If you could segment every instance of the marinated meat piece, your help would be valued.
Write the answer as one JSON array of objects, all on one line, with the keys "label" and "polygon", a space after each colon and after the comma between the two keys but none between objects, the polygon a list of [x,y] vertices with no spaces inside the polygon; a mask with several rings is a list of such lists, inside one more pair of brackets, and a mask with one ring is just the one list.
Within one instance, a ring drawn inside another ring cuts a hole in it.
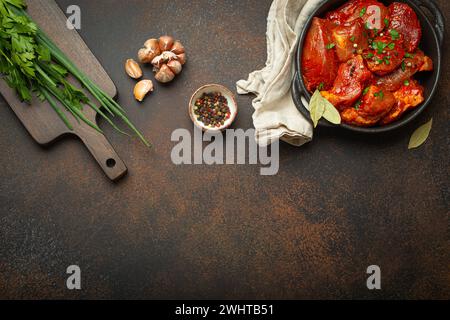
[{"label": "marinated meat piece", "polygon": [[[352,22],[356,20],[362,20],[362,25],[373,26],[379,31],[383,30],[386,26],[385,21],[389,20],[389,10],[382,3],[375,0],[352,0],[349,1],[339,8],[337,10],[327,13],[326,18],[331,21],[336,25],[344,25]],[[373,6],[377,6],[380,10],[381,18],[379,21],[375,20],[374,12],[372,9]]]},{"label": "marinated meat piece", "polygon": [[396,70],[392,73],[383,77],[381,77],[376,80],[376,84],[381,87],[385,90],[392,92],[396,91],[401,88],[401,87],[406,80],[410,79],[413,75],[419,71],[429,71],[433,70],[433,64],[430,58],[424,55],[424,53],[419,49],[413,54],[407,53],[401,67]]},{"label": "marinated meat piece", "polygon": [[365,90],[366,91],[361,100],[362,101],[358,108],[358,113],[364,116],[375,117],[381,118],[391,110],[395,103],[395,98],[393,94],[388,91],[383,91],[382,88],[372,85]]},{"label": "marinated meat piece", "polygon": [[359,18],[358,9],[361,10],[359,6],[362,6],[363,0],[350,0],[336,10],[328,12],[326,15],[326,18],[336,24],[339,25],[352,21]]},{"label": "marinated meat piece", "polygon": [[377,123],[390,112],[396,102],[394,95],[389,92],[385,92],[379,87],[372,85],[365,90],[366,91],[362,98],[353,108],[349,108],[343,111],[341,116],[344,122],[350,124],[361,126],[371,126]]},{"label": "marinated meat piece", "polygon": [[335,106],[338,110],[342,110],[348,107],[353,106],[362,93],[365,83],[373,77],[369,70],[365,67],[363,59],[359,54],[346,63],[341,64],[340,68],[339,68],[337,77],[334,83],[333,88],[329,91],[321,91],[322,95]]},{"label": "marinated meat piece", "polygon": [[329,22],[325,20],[317,18],[314,18],[305,40],[302,57],[302,72],[304,81],[307,88],[311,93],[320,86],[325,89],[331,88],[336,77],[338,68],[338,61],[335,50],[332,50],[331,45],[332,44],[331,33],[329,29]]},{"label": "marinated meat piece", "polygon": [[368,36],[366,32],[360,19],[358,19],[348,25],[342,25],[335,27],[332,31],[332,38],[335,45],[336,51],[338,57],[340,62],[345,62],[352,58],[355,54],[360,53],[364,50],[368,48]]},{"label": "marinated meat piece", "polygon": [[395,30],[396,33],[403,35],[404,41],[404,47],[407,52],[413,52],[417,49],[421,39],[422,35],[422,31],[421,26],[416,14],[412,8],[407,4],[398,2],[394,2],[389,6],[390,18],[389,31]]},{"label": "marinated meat piece", "polygon": [[385,125],[393,122],[397,120],[407,111],[412,109],[421,104],[424,100],[424,88],[415,80],[407,80],[403,86],[397,91],[394,94],[396,100],[396,104],[388,114],[381,120],[381,124]]},{"label": "marinated meat piece", "polygon": [[398,68],[401,64],[403,60],[405,53],[401,39],[395,41],[391,39],[391,36],[385,35],[374,39],[369,49],[365,50],[363,55],[366,60],[369,70],[377,75],[383,76],[392,72]]},{"label": "marinated meat piece", "polygon": [[419,68],[419,72],[429,71],[433,71],[434,66],[431,58],[427,56],[424,56],[423,59],[423,65]]},{"label": "marinated meat piece", "polygon": [[341,116],[342,122],[348,124],[357,126],[362,127],[370,127],[375,125],[379,122],[380,118],[378,117],[373,117],[363,116],[357,112],[356,108],[350,107],[341,112]]}]

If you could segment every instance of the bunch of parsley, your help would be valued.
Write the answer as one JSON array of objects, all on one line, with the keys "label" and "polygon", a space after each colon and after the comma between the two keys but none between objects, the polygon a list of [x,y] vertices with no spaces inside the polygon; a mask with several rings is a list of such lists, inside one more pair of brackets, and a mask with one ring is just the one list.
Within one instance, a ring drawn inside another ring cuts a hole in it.
[{"label": "bunch of parsley", "polygon": [[[42,101],[46,100],[68,127],[72,131],[73,127],[61,107],[65,108],[78,121],[82,121],[101,133],[102,131],[96,124],[87,119],[83,112],[83,107],[86,105],[92,108],[117,130],[124,134],[115,124],[111,118],[118,116],[147,146],[151,146],[126,116],[122,107],[103,91],[72,63],[67,57],[38,27],[25,12],[26,6],[23,0],[0,0],[0,74],[10,87],[14,89],[22,100],[31,103],[33,93]],[[85,93],[67,80],[69,74],[76,78],[79,82],[100,104],[104,108],[100,109],[88,98]]]}]

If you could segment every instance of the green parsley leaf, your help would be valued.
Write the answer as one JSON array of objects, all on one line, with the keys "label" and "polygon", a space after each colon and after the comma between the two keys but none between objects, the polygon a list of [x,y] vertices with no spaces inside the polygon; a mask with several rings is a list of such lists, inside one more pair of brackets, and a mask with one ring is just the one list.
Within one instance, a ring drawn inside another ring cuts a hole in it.
[{"label": "green parsley leaf", "polygon": [[382,100],[384,97],[384,93],[381,89],[379,92],[375,93],[374,94],[375,97],[377,97]]},{"label": "green parsley leaf", "polygon": [[393,30],[390,30],[390,34],[393,41],[394,39],[394,41],[399,39],[400,37],[399,33],[395,29],[391,29]]},{"label": "green parsley leaf", "polygon": [[366,87],[363,91],[363,95],[366,95],[368,92],[370,88],[371,87]]},{"label": "green parsley leaf", "polygon": [[387,44],[383,42],[379,41],[374,41],[372,44],[372,48],[377,51],[378,54],[382,54],[385,49],[387,46]]},{"label": "green parsley leaf", "polygon": [[36,49],[37,54],[38,52],[38,58],[40,61],[49,62],[51,59],[51,54],[49,49],[43,46],[38,46]]},{"label": "green parsley leaf", "polygon": [[326,49],[330,50],[331,49],[335,47],[335,44],[333,43],[328,44],[326,45]]},{"label": "green parsley leaf", "polygon": [[366,6],[365,8],[364,6],[360,12],[359,16],[362,17],[366,14],[367,10]]}]

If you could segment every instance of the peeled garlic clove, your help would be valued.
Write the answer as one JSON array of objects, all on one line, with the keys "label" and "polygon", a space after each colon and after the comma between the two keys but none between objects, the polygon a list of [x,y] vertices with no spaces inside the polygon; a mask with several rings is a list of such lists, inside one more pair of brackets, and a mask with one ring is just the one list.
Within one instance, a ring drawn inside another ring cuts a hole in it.
[{"label": "peeled garlic clove", "polygon": [[173,80],[175,76],[175,75],[171,70],[166,64],[163,64],[162,66],[156,74],[155,77],[156,80],[162,83],[167,83]]},{"label": "peeled garlic clove", "polygon": [[138,53],[139,61],[143,63],[149,63],[157,56],[161,54],[161,50],[159,46],[159,40],[157,39],[148,39],[144,44],[144,48],[140,49]]},{"label": "peeled garlic clove", "polygon": [[167,36],[161,36],[159,39],[159,46],[161,51],[169,51],[172,47],[174,43],[174,39],[172,37],[165,35]]},{"label": "peeled garlic clove", "polygon": [[168,62],[167,65],[174,74],[177,75],[182,71],[182,67],[181,63],[177,60],[172,60]]},{"label": "peeled garlic clove", "polygon": [[181,42],[177,40],[178,41],[175,41],[172,47],[171,52],[172,52],[178,55],[179,54],[181,54],[185,52],[185,48],[184,47],[181,43]]},{"label": "peeled garlic clove", "polygon": [[186,62],[186,54],[184,53],[177,55],[177,59],[183,66]]},{"label": "peeled garlic clove", "polygon": [[125,64],[125,70],[126,72],[131,78],[138,79],[142,77],[142,71],[139,65],[136,61],[132,59],[128,59]]},{"label": "peeled garlic clove", "polygon": [[143,80],[139,82],[135,85],[134,92],[135,99],[141,102],[142,102],[145,97],[148,93],[153,91],[154,88],[153,83],[151,80]]}]

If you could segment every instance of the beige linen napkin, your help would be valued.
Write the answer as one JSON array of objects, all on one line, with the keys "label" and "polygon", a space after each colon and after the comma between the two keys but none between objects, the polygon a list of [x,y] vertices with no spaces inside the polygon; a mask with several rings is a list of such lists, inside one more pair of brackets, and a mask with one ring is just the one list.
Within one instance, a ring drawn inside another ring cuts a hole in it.
[{"label": "beige linen napkin", "polygon": [[248,80],[241,80],[237,82],[237,94],[255,93],[257,98],[253,100],[254,113],[253,120],[256,131],[256,139],[259,145],[266,146],[277,138],[296,146],[300,146],[307,142],[311,141],[313,134],[313,129],[309,121],[303,117],[296,107],[291,96],[291,86],[295,71],[294,62],[296,43],[304,25],[311,14],[323,0],[274,0],[269,11],[267,29],[267,58],[266,67],[250,74]]}]

